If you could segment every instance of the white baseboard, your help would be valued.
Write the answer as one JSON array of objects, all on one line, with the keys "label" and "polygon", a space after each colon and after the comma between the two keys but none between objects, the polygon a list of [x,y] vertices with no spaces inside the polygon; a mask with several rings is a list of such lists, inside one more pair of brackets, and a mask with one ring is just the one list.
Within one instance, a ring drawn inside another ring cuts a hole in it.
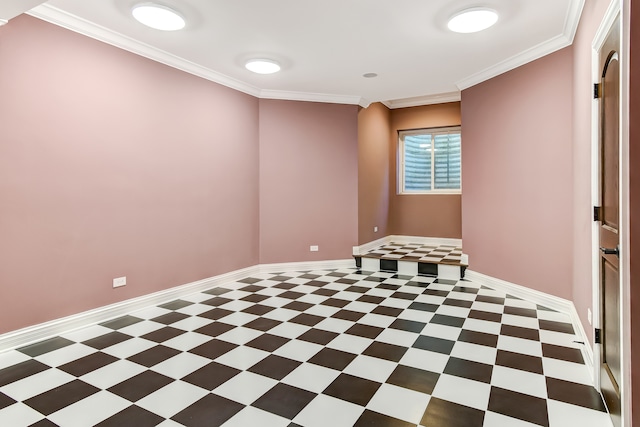
[{"label": "white baseboard", "polygon": [[569,316],[571,320],[577,340],[584,342],[580,348],[585,362],[593,379],[593,351],[578,315],[575,307],[572,301],[535,290],[476,272],[471,270],[466,270],[465,279],[514,296],[552,309],[565,314]]},{"label": "white baseboard", "polygon": [[242,285],[234,282],[241,279],[255,274],[284,271],[327,270],[328,269],[355,268],[355,262],[351,260],[339,260],[335,261],[300,262],[290,263],[255,265],[176,287],[101,307],[73,315],[32,326],[0,335],[0,352],[21,347],[71,331],[110,320],[147,307],[160,305],[190,294],[221,286],[233,288]]},{"label": "white baseboard", "polygon": [[412,243],[417,244],[438,246],[443,245],[462,247],[462,239],[446,238],[439,238],[415,236],[390,235],[362,245],[353,247],[353,255],[357,256],[363,254],[381,246],[391,243],[408,244]]}]

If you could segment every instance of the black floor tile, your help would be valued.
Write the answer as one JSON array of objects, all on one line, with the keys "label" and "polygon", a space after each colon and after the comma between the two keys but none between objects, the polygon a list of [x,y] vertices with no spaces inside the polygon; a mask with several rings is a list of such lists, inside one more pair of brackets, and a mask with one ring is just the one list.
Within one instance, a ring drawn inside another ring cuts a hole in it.
[{"label": "black floor tile", "polygon": [[458,307],[465,308],[469,308],[473,305],[473,301],[454,299],[456,298],[447,298],[443,303],[443,305],[453,306]]},{"label": "black floor tile", "polygon": [[0,387],[4,386],[11,383],[43,371],[49,369],[50,367],[42,363],[35,360],[29,360],[1,369],[0,370]]},{"label": "black floor tile", "polygon": [[578,349],[545,343],[542,343],[543,356],[546,357],[580,364],[584,364],[584,360],[581,351]]},{"label": "black floor tile", "polygon": [[319,304],[329,306],[341,308],[349,304],[350,304],[351,301],[335,298],[329,298]]},{"label": "black floor tile", "polygon": [[[231,289],[229,289],[222,287],[217,287],[209,290],[203,291],[203,293],[216,296],[231,292]],[[252,280],[250,279],[243,279],[246,280]],[[259,279],[255,279],[259,281],[261,280]]]},{"label": "black floor tile", "polygon": [[532,329],[518,326],[506,325],[502,324],[500,334],[513,337],[531,340],[538,341],[540,340],[539,333],[538,329]]},{"label": "black floor tile", "polygon": [[401,330],[409,332],[418,333],[422,332],[422,331],[426,325],[426,323],[409,320],[401,319],[396,319],[389,327],[389,328]]},{"label": "black floor tile", "polygon": [[257,283],[263,280],[263,279],[248,277],[237,281],[240,283],[251,284]]},{"label": "black floor tile", "polygon": [[235,312],[232,311],[219,308],[215,308],[213,309],[203,313],[199,314],[198,317],[206,318],[212,320],[218,320],[231,314]]},{"label": "black floor tile", "polygon": [[244,405],[228,399],[213,394],[209,394],[172,417],[171,420],[175,421],[187,427],[215,427],[220,426],[245,407]]},{"label": "black floor tile", "polygon": [[356,427],[370,427],[374,426],[387,427],[415,427],[415,424],[410,423],[369,410],[365,410],[363,413],[353,426]]},{"label": "black floor tile", "polygon": [[159,345],[134,355],[127,358],[127,360],[140,364],[149,368],[170,358],[182,352],[178,350],[161,345]]},{"label": "black floor tile", "polygon": [[540,329],[569,334],[575,334],[573,327],[570,323],[558,322],[546,320],[538,320]]},{"label": "black floor tile", "polygon": [[275,307],[272,307],[259,304],[255,304],[242,310],[240,311],[242,312],[256,315],[261,316],[274,310],[275,310]]},{"label": "black floor tile", "polygon": [[246,344],[246,346],[270,352],[274,351],[283,345],[290,341],[290,339],[265,333],[259,336]]},{"label": "black floor tile", "polygon": [[210,391],[218,387],[241,372],[240,370],[220,364],[216,362],[212,362],[182,378],[182,381],[189,383]]},{"label": "black floor tile", "polygon": [[335,318],[356,322],[366,315],[366,313],[364,313],[343,309],[330,316],[333,318]]},{"label": "black floor tile", "polygon": [[498,313],[489,312],[478,310],[471,310],[468,316],[468,318],[501,323],[502,319],[502,314]]},{"label": "black floor tile", "polygon": [[170,310],[178,310],[185,307],[192,305],[194,304],[191,302],[178,299],[158,306],[162,308]]},{"label": "black floor tile", "polygon": [[492,334],[474,331],[467,330],[463,329],[458,337],[458,341],[481,345],[496,348],[498,340],[498,336]]},{"label": "black floor tile", "polygon": [[501,350],[498,350],[495,364],[498,365],[530,372],[539,374],[543,374],[543,367],[541,358],[529,355]]},{"label": "black floor tile", "polygon": [[[359,293],[363,293],[363,294],[369,291],[370,289],[371,288],[360,286],[349,286],[349,287],[345,289],[345,291]],[[354,283],[357,281],[351,281]],[[344,282],[339,282],[342,283]]]},{"label": "black floor tile", "polygon": [[348,401],[365,407],[367,404],[379,388],[381,384],[377,382],[342,373],[322,392],[325,394],[340,399]]},{"label": "black floor tile", "polygon": [[356,323],[347,330],[344,334],[348,334],[367,338],[374,339],[385,329],[377,327],[363,324],[358,324]]},{"label": "black floor tile", "polygon": [[424,303],[418,302],[414,302],[407,308],[409,309],[421,311],[432,312],[434,313],[439,307],[439,305],[435,304]]},{"label": "black floor tile", "polygon": [[312,292],[312,294],[317,295],[330,297],[340,292],[337,290],[321,288],[318,289]]},{"label": "black floor tile", "polygon": [[29,356],[34,357],[74,344],[74,341],[69,340],[61,337],[56,337],[39,342],[23,347],[22,347],[17,350]]},{"label": "black floor tile", "polygon": [[451,357],[448,361],[444,371],[446,374],[490,384],[493,370],[493,365],[490,365],[473,361]]},{"label": "black floor tile", "polygon": [[345,368],[355,359],[356,355],[351,353],[329,348],[323,348],[307,362],[341,371]]},{"label": "black floor tile", "polygon": [[100,350],[122,342],[131,339],[132,337],[128,335],[115,331],[87,340],[82,343],[93,348]]},{"label": "black floor tile", "polygon": [[175,380],[150,370],[146,370],[139,374],[109,388],[108,391],[132,402],[135,402],[165,386],[174,381]]},{"label": "black floor tile", "polygon": [[386,382],[398,386],[426,394],[432,394],[440,375],[436,373],[412,367],[402,365],[398,365],[387,380]]},{"label": "black floor tile", "polygon": [[378,305],[385,301],[385,298],[376,296],[368,295],[364,295],[360,297],[355,301],[368,303]]},{"label": "black floor tile", "polygon": [[491,296],[483,295],[478,295],[475,300],[477,302],[491,303],[494,304],[504,305],[505,299],[506,298],[500,297]]},{"label": "black floor tile", "polygon": [[99,325],[106,327],[117,330],[140,322],[144,320],[134,316],[126,315],[121,317],[101,323]]},{"label": "black floor tile", "polygon": [[488,409],[493,412],[497,413],[542,426],[549,427],[547,404],[545,399],[540,398],[508,390],[496,387],[491,387]]},{"label": "black floor tile", "polygon": [[256,319],[245,324],[244,327],[245,327],[265,332],[281,324],[283,322],[263,317],[260,317]]},{"label": "black floor tile", "polygon": [[49,415],[63,408],[79,401],[98,392],[100,389],[76,379],[70,382],[24,401],[25,404],[45,415]]},{"label": "black floor tile", "polygon": [[191,316],[182,313],[176,312],[172,312],[157,317],[150,320],[167,325],[183,320]]},{"label": "black floor tile", "polygon": [[324,320],[326,319],[320,316],[313,315],[305,313],[302,313],[288,321],[290,322],[307,326],[314,326]]},{"label": "black floor tile", "polygon": [[455,292],[465,293],[470,294],[477,294],[479,289],[478,288],[463,286],[464,285],[459,285],[454,287],[452,291]]},{"label": "black floor tile", "polygon": [[205,343],[190,350],[189,352],[200,356],[208,358],[212,360],[238,347],[238,345],[215,339],[213,339]]},{"label": "black floor tile", "polygon": [[534,309],[528,309],[519,307],[505,306],[503,312],[504,314],[520,316],[533,318],[537,318],[537,311]]},{"label": "black floor tile", "polygon": [[233,301],[234,300],[225,297],[217,296],[215,297],[201,302],[201,304],[203,304],[216,307],[226,304]]},{"label": "black floor tile", "polygon": [[484,420],[484,411],[432,397],[422,418],[420,425],[426,427],[479,427],[483,426]]},{"label": "black floor tile", "polygon": [[290,419],[292,419],[318,395],[314,393],[304,390],[283,383],[279,383],[254,402],[252,406],[281,416]]},{"label": "black floor tile", "polygon": [[258,294],[251,294],[239,299],[242,301],[257,303],[259,303],[270,298],[270,296]]},{"label": "black floor tile", "polygon": [[151,332],[141,336],[142,338],[159,343],[163,342],[176,337],[185,333],[186,331],[175,328],[168,326]]},{"label": "black floor tile", "polygon": [[253,293],[266,289],[264,288],[266,287],[253,284],[250,284],[250,285],[243,287],[239,289],[241,291]]},{"label": "black floor tile", "polygon": [[374,357],[395,362],[399,362],[409,348],[381,342],[374,342],[362,353],[365,355]]},{"label": "black floor tile", "polygon": [[133,405],[97,424],[96,427],[154,427],[163,422],[164,418],[160,416],[135,405]]},{"label": "black floor tile", "polygon": [[61,370],[77,377],[79,377],[110,364],[115,362],[119,359],[111,355],[100,352],[92,353],[79,359],[67,363],[58,367]]},{"label": "black floor tile", "polygon": [[8,396],[0,392],[0,410],[13,404],[17,401]]},{"label": "black floor tile", "polygon": [[278,295],[278,297],[283,298],[285,298],[295,300],[299,298],[304,296],[306,294],[294,291],[288,291]]},{"label": "black floor tile", "polygon": [[445,340],[445,339],[435,337],[420,335],[415,342],[412,347],[430,351],[449,355],[451,352],[456,341]]},{"label": "black floor tile", "polygon": [[283,307],[283,308],[297,311],[303,312],[312,307],[313,307],[313,304],[298,301],[294,301],[284,306]]},{"label": "black floor tile", "polygon": [[326,345],[334,339],[339,335],[338,333],[311,328],[311,329],[301,335],[296,339],[300,340],[315,343],[321,345]]},{"label": "black floor tile", "polygon": [[269,356],[252,366],[248,371],[262,375],[273,379],[280,380],[286,376],[300,365],[301,362],[276,355],[269,355]]},{"label": "black floor tile", "polygon": [[49,420],[45,418],[35,423],[30,425],[29,427],[59,427],[58,425]]},{"label": "black floor tile", "polygon": [[213,337],[216,337],[235,328],[237,326],[227,324],[222,322],[214,322],[209,324],[195,330],[195,332]]},{"label": "black floor tile", "polygon": [[466,319],[458,317],[438,314],[435,314],[430,321],[430,323],[438,324],[455,327],[460,328],[462,327]]},{"label": "black floor tile", "polygon": [[399,291],[394,293],[389,297],[393,298],[413,301],[419,295],[417,294],[410,293],[404,292],[399,292]]},{"label": "black floor tile", "polygon": [[547,377],[546,380],[548,398],[599,411],[606,412],[606,408],[600,395],[594,387],[553,378]]},{"label": "black floor tile", "polygon": [[393,317],[397,317],[399,314],[403,312],[403,310],[398,308],[381,305],[377,307],[370,313]]}]

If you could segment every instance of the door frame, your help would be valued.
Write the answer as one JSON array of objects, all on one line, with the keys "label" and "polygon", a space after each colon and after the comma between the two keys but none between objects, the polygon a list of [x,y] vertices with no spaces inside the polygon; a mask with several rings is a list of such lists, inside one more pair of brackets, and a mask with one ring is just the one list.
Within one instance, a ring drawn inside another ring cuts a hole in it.
[{"label": "door frame", "polygon": [[[599,52],[603,45],[607,35],[618,17],[621,25],[620,40],[620,137],[620,205],[620,269],[621,323],[620,327],[621,335],[621,388],[622,396],[621,407],[622,426],[631,426],[631,379],[630,308],[630,291],[629,220],[629,134],[628,130],[629,118],[629,63],[628,59],[630,0],[612,0],[598,29],[592,43],[592,83],[600,83],[601,73],[599,62]],[[600,172],[599,134],[600,102],[595,98],[592,103],[591,138],[591,196],[592,206],[598,206],[600,202],[599,176]],[[592,319],[594,328],[600,328],[600,264],[599,241],[599,223],[592,221]],[[593,370],[594,386],[600,390],[600,344],[593,344]]]}]

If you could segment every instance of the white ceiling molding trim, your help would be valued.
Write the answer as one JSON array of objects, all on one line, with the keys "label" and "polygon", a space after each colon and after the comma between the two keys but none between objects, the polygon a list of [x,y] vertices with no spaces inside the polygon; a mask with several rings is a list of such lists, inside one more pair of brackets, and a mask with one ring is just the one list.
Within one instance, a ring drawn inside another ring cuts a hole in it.
[{"label": "white ceiling molding trim", "polygon": [[557,51],[571,45],[575,36],[584,5],[584,0],[575,0],[570,3],[569,11],[564,26],[564,34],[555,37],[497,64],[470,76],[456,83],[456,86],[461,90],[469,88],[497,76]]},{"label": "white ceiling molding trim", "polygon": [[359,96],[327,94],[285,91],[264,89],[260,91],[258,96],[263,99],[287,100],[294,101],[303,101],[325,103],[332,103],[343,104],[360,105],[366,108],[371,103]]},{"label": "white ceiling molding trim", "polygon": [[2,19],[0,19],[0,26],[6,25],[8,22],[8,20]]},{"label": "white ceiling molding trim", "polygon": [[385,105],[390,109],[395,109],[419,106],[456,102],[461,100],[461,93],[457,91],[455,92],[451,92],[434,95],[401,99],[397,100],[386,101]]},{"label": "white ceiling molding trim", "polygon": [[260,89],[196,64],[113,31],[97,25],[48,5],[44,4],[29,10],[28,14],[35,17],[53,24],[106,43],[130,52],[205,79],[239,91],[254,96],[259,96]]}]

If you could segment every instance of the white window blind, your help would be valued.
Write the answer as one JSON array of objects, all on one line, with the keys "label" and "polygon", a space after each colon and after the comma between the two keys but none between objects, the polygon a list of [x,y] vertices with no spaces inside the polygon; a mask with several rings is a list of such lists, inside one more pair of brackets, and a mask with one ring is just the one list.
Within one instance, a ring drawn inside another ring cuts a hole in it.
[{"label": "white window blind", "polygon": [[400,193],[459,193],[461,189],[461,134],[459,128],[448,128],[446,129],[429,129],[421,131],[401,132],[400,137],[400,155],[401,159],[399,171]]}]

